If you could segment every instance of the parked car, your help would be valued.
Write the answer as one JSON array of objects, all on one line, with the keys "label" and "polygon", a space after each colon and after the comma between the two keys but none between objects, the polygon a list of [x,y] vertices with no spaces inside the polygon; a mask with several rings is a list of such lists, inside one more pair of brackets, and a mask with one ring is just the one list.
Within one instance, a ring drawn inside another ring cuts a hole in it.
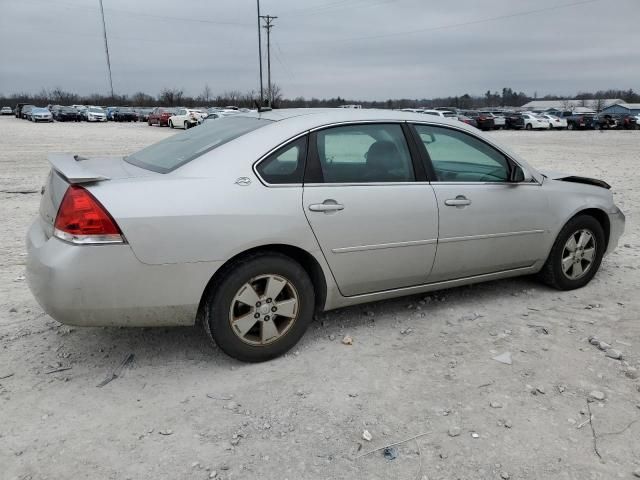
[{"label": "parked car", "polygon": [[109,106],[104,109],[108,121],[114,121],[114,115],[117,110],[120,107],[114,106]]},{"label": "parked car", "polygon": [[149,114],[154,110],[151,108],[138,108],[134,110],[137,112],[138,117],[138,121],[143,122],[147,122],[148,120]]},{"label": "parked car", "polygon": [[504,114],[495,112],[487,111],[480,111],[480,113],[485,115],[489,115],[493,118],[494,124],[494,129],[501,129],[505,128],[506,124],[506,120]]},{"label": "parked car", "polygon": [[23,118],[22,115],[22,108],[27,104],[23,103],[17,103],[15,108],[14,110],[14,114],[15,118]]},{"label": "parked car", "polygon": [[420,113],[434,116],[438,116],[444,118],[457,118],[457,114],[453,111],[429,109],[425,109],[420,112]]},{"label": "parked car", "polygon": [[616,128],[621,129],[630,130],[634,130],[638,128],[638,120],[637,116],[626,114],[612,114],[616,121]]},{"label": "parked car", "polygon": [[470,110],[461,112],[465,116],[473,118],[477,124],[477,128],[484,131],[488,131],[494,129],[495,123],[492,115],[488,115],[475,111],[468,111]]},{"label": "parked car", "polygon": [[95,106],[91,106],[86,109],[85,114],[86,120],[90,122],[107,122],[107,117],[106,112],[103,108]]},{"label": "parked car", "polygon": [[57,121],[61,122],[70,121],[76,122],[81,121],[81,117],[78,111],[74,108],[66,106],[54,106],[52,112],[53,118]]},{"label": "parked car", "polygon": [[575,113],[568,111],[564,111],[559,114],[559,118],[564,118],[567,122],[567,126],[568,130],[585,129],[591,129],[595,128],[595,121],[594,123],[595,114]]},{"label": "parked car", "polygon": [[177,109],[174,115],[170,116],[167,123],[170,128],[184,128],[185,130],[201,123],[205,117],[202,114],[202,113],[196,110],[184,108],[179,108],[181,109]]},{"label": "parked car", "polygon": [[526,130],[543,129],[549,129],[549,124],[547,119],[541,116],[531,113],[523,113],[522,117],[524,121],[524,127]]},{"label": "parked car", "polygon": [[557,116],[549,114],[541,114],[537,116],[547,120],[549,125],[549,129],[567,129],[567,123],[566,119],[557,117]]},{"label": "parked car", "polygon": [[523,129],[525,125],[523,116],[518,112],[510,112],[505,114],[505,129],[514,129],[516,130]]},{"label": "parked car", "polygon": [[177,110],[173,108],[157,107],[148,115],[147,122],[149,126],[157,124],[159,126],[168,126],[168,121],[171,116],[175,114]]},{"label": "parked car", "polygon": [[138,116],[134,109],[130,107],[118,107],[113,113],[113,120],[117,122],[138,122]]},{"label": "parked car", "polygon": [[50,112],[48,108],[38,107],[34,107],[36,108],[31,109],[29,113],[29,117],[31,121],[36,122],[53,122],[53,116],[51,112]]},{"label": "parked car", "polygon": [[13,115],[13,111],[11,107],[7,106],[5,106],[0,109],[0,115]]},{"label": "parked car", "polygon": [[228,354],[244,361],[264,361],[285,353],[297,343],[313,318],[314,312],[496,279],[533,274],[560,291],[580,288],[592,280],[604,255],[614,250],[624,229],[625,216],[614,203],[610,187],[602,180],[539,171],[483,133],[454,120],[392,111],[356,109],[317,109],[238,113],[167,138],[130,155],[77,159],[71,154],[49,155],[52,168],[44,187],[39,214],[27,233],[27,280],[42,309],[61,323],[79,325],[119,325],[134,326],[193,325],[198,317],[210,337]]},{"label": "parked car", "polygon": [[477,128],[477,124],[476,120],[470,117],[468,117],[464,115],[458,115],[458,120],[469,125],[474,127]]},{"label": "parked car", "polygon": [[34,105],[29,104],[23,105],[21,111],[21,117],[22,119],[31,120],[31,110],[34,108],[38,108]]}]

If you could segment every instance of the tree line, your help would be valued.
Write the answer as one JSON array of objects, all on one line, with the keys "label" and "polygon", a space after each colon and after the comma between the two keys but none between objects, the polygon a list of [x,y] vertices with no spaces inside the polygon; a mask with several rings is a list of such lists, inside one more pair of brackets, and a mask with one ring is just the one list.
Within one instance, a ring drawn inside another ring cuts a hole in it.
[{"label": "tree line", "polygon": [[[236,90],[229,90],[219,94],[214,94],[209,85],[205,85],[201,93],[195,96],[186,95],[183,89],[175,88],[164,88],[155,96],[142,91],[129,95],[117,95],[113,97],[101,94],[81,95],[58,88],[44,89],[35,94],[23,92],[6,95],[0,94],[0,106],[13,106],[17,103],[28,103],[41,106],[53,104],[68,105],[76,104],[87,105],[111,105],[145,107],[160,106],[172,107],[179,106],[192,107],[227,106],[232,105],[240,107],[254,108],[259,102],[259,94],[255,91],[243,92]],[[458,96],[412,99],[391,99],[380,101],[373,101],[340,97],[328,98],[285,98],[280,87],[275,84],[266,89],[266,95],[274,108],[299,108],[336,107],[347,104],[358,104],[365,108],[385,108],[389,109],[425,107],[431,108],[449,106],[463,109],[495,107],[519,107],[532,100],[559,100],[565,98],[557,95],[546,95],[540,98],[535,92],[533,96],[504,87],[501,92],[488,90],[484,95],[472,95],[467,93]],[[607,98],[619,98],[628,103],[640,103],[640,95],[632,89],[623,90],[611,89],[592,92],[578,92],[574,98],[585,101],[601,102]]]}]

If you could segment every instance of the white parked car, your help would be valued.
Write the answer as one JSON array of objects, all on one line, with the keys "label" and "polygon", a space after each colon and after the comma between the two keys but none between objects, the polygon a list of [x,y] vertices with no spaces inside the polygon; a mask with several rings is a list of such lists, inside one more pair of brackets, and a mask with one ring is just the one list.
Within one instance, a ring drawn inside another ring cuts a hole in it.
[{"label": "white parked car", "polygon": [[551,129],[566,129],[568,125],[566,118],[560,118],[556,116],[548,114],[542,114],[538,116],[548,120],[550,130]]},{"label": "white parked car", "polygon": [[93,107],[88,107],[85,113],[87,121],[92,122],[107,122],[107,115],[105,110],[100,107],[91,106]]},{"label": "white parked car", "polygon": [[0,111],[0,115],[11,115],[13,114],[13,110],[8,106],[4,106]]},{"label": "white parked car", "polygon": [[201,123],[206,117],[203,113],[195,109],[179,108],[174,116],[169,117],[168,124],[169,128],[184,128],[185,130]]},{"label": "white parked car", "polygon": [[503,113],[487,111],[480,111],[480,113],[490,117],[493,118],[494,122],[494,128],[497,129],[504,129],[506,126],[506,119]]},{"label": "white parked car", "polygon": [[457,114],[455,112],[451,111],[444,110],[426,109],[427,110],[423,110],[419,113],[436,116],[443,118],[457,118]]},{"label": "white parked car", "polygon": [[539,115],[528,113],[524,113],[522,116],[524,120],[524,128],[528,130],[537,129],[549,129],[549,124],[547,119]]}]

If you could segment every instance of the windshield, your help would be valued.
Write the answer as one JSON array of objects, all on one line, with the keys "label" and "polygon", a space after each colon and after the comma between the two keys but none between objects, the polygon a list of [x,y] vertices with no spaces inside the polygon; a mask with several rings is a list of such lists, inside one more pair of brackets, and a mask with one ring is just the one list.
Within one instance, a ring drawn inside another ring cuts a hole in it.
[{"label": "windshield", "polygon": [[102,108],[96,107],[92,107],[88,109],[89,112],[96,113],[104,113],[104,110]]},{"label": "windshield", "polygon": [[198,127],[170,137],[143,149],[125,158],[128,163],[150,170],[161,173],[167,173],[218,147],[247,133],[269,124],[270,120],[246,117],[233,116],[214,122],[208,122]]}]

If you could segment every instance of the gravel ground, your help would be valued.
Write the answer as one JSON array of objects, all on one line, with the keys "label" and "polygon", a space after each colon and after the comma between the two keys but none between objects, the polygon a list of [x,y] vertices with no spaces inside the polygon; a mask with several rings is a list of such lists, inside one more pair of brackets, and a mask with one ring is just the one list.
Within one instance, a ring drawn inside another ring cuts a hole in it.
[{"label": "gravel ground", "polygon": [[[581,290],[562,293],[545,287],[528,278],[494,282],[329,312],[321,315],[293,353],[265,364],[247,365],[236,362],[210,346],[199,328],[147,329],[69,328],[46,316],[32,298],[24,280],[24,237],[28,224],[37,213],[40,187],[48,171],[46,153],[62,150],[84,155],[127,153],[172,134],[171,130],[139,124],[34,124],[6,117],[0,119],[0,213],[3,227],[0,231],[0,478],[5,479],[333,479],[597,479],[632,478],[640,463],[640,384],[632,367],[640,367],[639,229],[635,221],[640,212],[640,177],[637,173],[640,132],[497,132],[493,135],[526,157],[534,166],[601,178],[612,184],[619,205],[627,215],[627,231],[617,251],[605,259],[597,278]],[[591,334],[623,351],[624,361],[612,359],[586,341]],[[116,380],[101,388],[96,388],[131,353],[136,356]],[[366,452],[420,435],[397,446],[397,459],[386,461],[381,452]],[[502,364],[491,358],[511,351],[512,365]],[[600,391],[605,399],[586,404],[592,391]],[[342,345],[343,335],[353,336],[353,346]],[[372,434],[371,442],[361,438],[365,429]]]}]

